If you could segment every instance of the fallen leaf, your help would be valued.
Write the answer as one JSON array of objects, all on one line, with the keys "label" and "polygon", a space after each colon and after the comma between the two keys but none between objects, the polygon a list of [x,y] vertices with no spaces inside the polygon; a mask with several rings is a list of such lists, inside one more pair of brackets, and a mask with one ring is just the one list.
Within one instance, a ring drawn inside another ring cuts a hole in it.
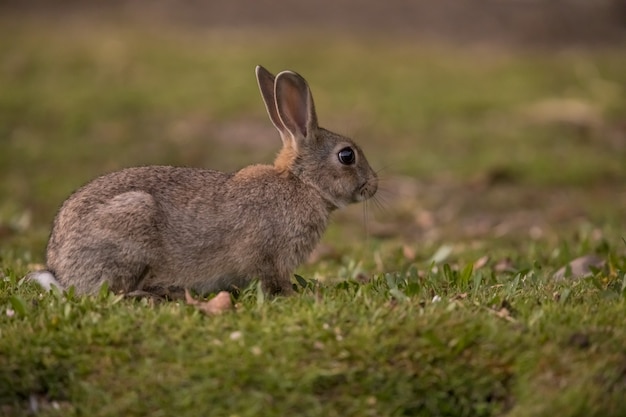
[{"label": "fallen leaf", "polygon": [[494,271],[497,272],[513,271],[514,269],[512,260],[509,258],[505,258],[500,260],[494,265]]},{"label": "fallen leaf", "polygon": [[498,310],[492,309],[488,310],[497,317],[513,323],[515,323],[516,319],[511,316],[511,313],[509,309],[505,307],[502,307]]},{"label": "fallen leaf", "polygon": [[596,255],[586,255],[581,257],[580,257],[573,260],[566,265],[562,267],[553,274],[553,279],[558,280],[562,280],[566,278],[578,279],[593,273],[592,268],[601,268],[606,264],[605,260]]},{"label": "fallen leaf", "polygon": [[473,270],[475,271],[483,267],[487,264],[489,260],[489,256],[488,255],[484,255],[486,256],[483,256],[474,262],[473,266]]},{"label": "fallen leaf", "polygon": [[503,307],[495,313],[498,317],[508,319],[510,316],[510,312],[507,308]]},{"label": "fallen leaf", "polygon": [[188,290],[185,288],[185,299],[187,304],[194,306],[202,312],[208,315],[215,315],[220,314],[233,308],[230,293],[223,291],[219,292],[215,297],[207,301],[200,301],[193,298]]},{"label": "fallen leaf", "polygon": [[454,248],[450,245],[445,244],[441,246],[440,246],[433,256],[430,258],[429,262],[432,263],[437,264],[441,263],[452,253],[453,249]]},{"label": "fallen leaf", "polygon": [[376,251],[374,254],[374,261],[376,265],[377,270],[381,272],[385,270],[384,265],[380,251]]},{"label": "fallen leaf", "polygon": [[36,271],[45,270],[46,268],[46,266],[44,264],[40,263],[30,263],[27,265],[27,269],[30,271]]},{"label": "fallen leaf", "polygon": [[243,332],[239,331],[235,331],[231,333],[229,337],[231,340],[236,341],[241,340],[243,337]]},{"label": "fallen leaf", "polygon": [[402,251],[403,251],[403,255],[406,259],[410,261],[414,260],[416,256],[416,252],[415,248],[412,247],[407,245],[404,245]]}]

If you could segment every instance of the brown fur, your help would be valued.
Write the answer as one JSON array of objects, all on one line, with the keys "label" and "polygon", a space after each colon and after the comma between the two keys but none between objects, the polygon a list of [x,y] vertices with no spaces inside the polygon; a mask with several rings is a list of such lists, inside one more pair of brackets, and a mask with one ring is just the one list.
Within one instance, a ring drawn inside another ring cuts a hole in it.
[{"label": "brown fur", "polygon": [[[173,287],[190,288],[205,293],[244,287],[254,278],[259,278],[265,292],[287,294],[293,292],[290,279],[295,268],[308,257],[324,232],[331,211],[348,204],[370,198],[377,190],[377,178],[360,150],[351,140],[318,127],[312,97],[306,81],[296,73],[285,71],[275,77],[262,67],[257,67],[257,79],[269,116],[281,135],[283,146],[273,165],[253,165],[234,173],[181,167],[155,166],[130,168],[97,178],[77,191],[65,201],[54,222],[47,250],[47,270],[32,275],[41,282],[41,275],[52,273],[61,287],[75,286],[77,294],[94,293],[105,281],[114,292],[129,292]],[[337,159],[338,151],[350,146],[357,156],[354,164],[344,165]]]}]

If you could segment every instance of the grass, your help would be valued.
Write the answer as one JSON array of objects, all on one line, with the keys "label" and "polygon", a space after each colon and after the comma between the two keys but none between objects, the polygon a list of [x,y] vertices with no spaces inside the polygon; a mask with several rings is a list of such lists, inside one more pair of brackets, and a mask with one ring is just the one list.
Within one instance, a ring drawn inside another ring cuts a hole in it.
[{"label": "grass", "polygon": [[[89,26],[6,19],[0,26],[0,412],[4,415],[122,415],[233,415],[379,416],[426,415],[471,416],[626,415],[626,318],[626,278],[624,129],[626,59],[621,51],[509,51],[417,44],[405,39],[338,39],[296,34],[287,38],[271,33],[222,33],[99,24]],[[258,97],[252,70],[259,62],[274,71],[289,67],[302,72],[311,84],[322,125],[355,136],[383,177],[380,199],[385,209],[369,213],[365,231],[360,206],[337,213],[315,261],[298,269],[308,283],[295,297],[268,300],[252,286],[236,297],[237,311],[209,318],[187,304],[127,300],[106,292],[90,297],[45,292],[19,278],[43,260],[43,252],[54,211],[72,190],[98,174],[130,165],[168,163],[232,170],[251,163],[270,161],[279,144]],[[553,273],[576,257],[597,253],[607,264],[580,280],[553,281]]]},{"label": "grass", "polygon": [[323,285],[312,283],[290,299],[266,300],[252,287],[239,296],[237,312],[209,318],[187,305],[172,302],[154,306],[145,301],[128,301],[106,292],[94,297],[42,293],[31,283],[19,283],[17,274],[10,274],[1,285],[2,303],[14,313],[1,315],[0,398],[6,412],[18,414],[33,397],[39,402],[43,415],[194,415],[207,413],[221,415],[516,415],[621,415],[624,411],[626,360],[623,352],[626,324],[623,313],[626,290],[626,259],[620,258],[611,268],[582,281],[555,283],[542,265],[494,275],[489,268],[473,271],[466,266],[456,271],[446,263],[436,265],[419,262],[396,272],[374,275],[370,281],[347,280]]}]

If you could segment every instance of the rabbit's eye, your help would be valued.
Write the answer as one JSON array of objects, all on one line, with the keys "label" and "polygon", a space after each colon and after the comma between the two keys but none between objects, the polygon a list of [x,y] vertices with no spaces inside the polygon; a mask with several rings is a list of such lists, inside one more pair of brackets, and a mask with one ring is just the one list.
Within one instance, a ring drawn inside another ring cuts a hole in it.
[{"label": "rabbit's eye", "polygon": [[345,165],[350,165],[354,163],[355,161],[355,154],[354,150],[350,147],[346,147],[346,148],[341,149],[338,154],[338,158],[341,163]]}]

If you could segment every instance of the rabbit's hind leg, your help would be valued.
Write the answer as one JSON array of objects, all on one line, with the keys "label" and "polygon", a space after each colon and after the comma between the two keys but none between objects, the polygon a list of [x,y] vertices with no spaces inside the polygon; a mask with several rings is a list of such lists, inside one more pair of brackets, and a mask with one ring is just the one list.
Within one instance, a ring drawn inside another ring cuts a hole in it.
[{"label": "rabbit's hind leg", "polygon": [[142,289],[144,280],[149,279],[151,268],[160,257],[160,250],[158,224],[158,209],[154,198],[148,193],[141,191],[131,191],[116,196],[110,200],[98,210],[96,217],[99,231],[105,239],[101,242],[101,253],[98,257],[102,273],[100,281],[108,281],[112,291],[125,293]]},{"label": "rabbit's hind leg", "polygon": [[66,237],[63,247],[49,263],[59,280],[66,286],[74,285],[78,293],[95,293],[106,281],[111,291],[125,293],[141,289],[144,280],[149,278],[152,266],[160,256],[160,248],[158,230],[158,211],[156,203],[150,194],[139,191],[131,191],[120,194],[97,206],[95,210],[80,221],[82,226]]}]

